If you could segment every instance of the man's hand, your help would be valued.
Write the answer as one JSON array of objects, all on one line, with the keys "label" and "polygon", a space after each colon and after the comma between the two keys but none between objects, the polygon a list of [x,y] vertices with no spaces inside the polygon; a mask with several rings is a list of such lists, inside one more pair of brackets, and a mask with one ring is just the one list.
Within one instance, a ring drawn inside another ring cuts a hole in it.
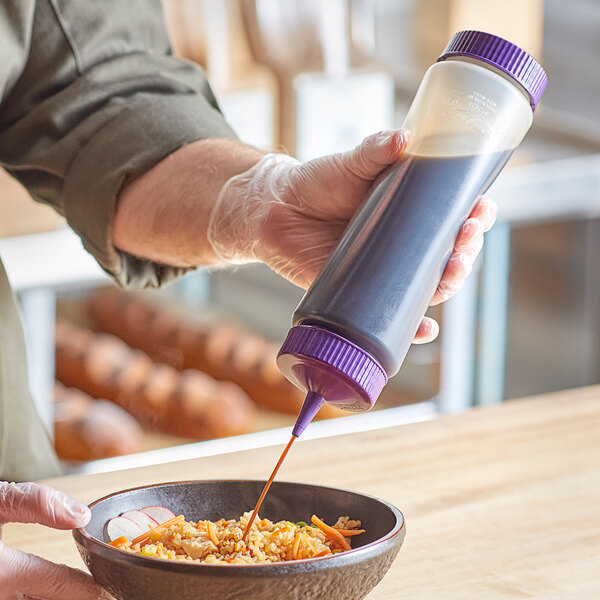
[{"label": "man's hand", "polygon": [[[90,576],[79,570],[56,564],[35,556],[7,547],[0,540],[0,600],[12,600],[24,598],[34,598],[48,600],[65,600],[69,599],[86,600],[107,600],[112,596],[94,583]],[[90,513],[88,508],[75,499],[49,487],[32,483],[12,484],[0,482],[0,525],[11,522],[36,523],[58,529],[70,529],[83,526],[89,522]]]},{"label": "man's hand", "polygon": [[[120,249],[140,257],[168,265],[189,267],[207,265],[261,261],[300,287],[307,288],[313,281],[378,175],[401,156],[406,144],[406,132],[395,130],[375,134],[367,138],[354,150],[315,159],[304,163],[284,154],[267,154],[237,141],[211,139],[195,142],[181,148],[129,185],[121,192],[113,229],[114,244]],[[494,222],[497,209],[492,201],[481,199],[462,228],[432,304],[444,301],[459,289],[483,243],[483,234]],[[439,329],[436,322],[426,317],[422,322],[414,341],[421,343],[435,339]]]},{"label": "man's hand", "polygon": [[[307,288],[314,280],[378,175],[401,156],[406,145],[407,135],[402,131],[388,131],[369,136],[353,151],[323,157],[302,163],[284,155],[267,155],[249,170],[229,180],[222,190],[213,210],[208,231],[208,238],[216,253],[226,261],[233,262],[261,261],[300,287]],[[461,286],[483,244],[483,233],[493,225],[497,211],[496,204],[482,198],[462,227],[432,303],[437,304],[450,298]],[[424,317],[415,338],[416,343],[429,342],[437,336],[440,327],[432,318]]]}]

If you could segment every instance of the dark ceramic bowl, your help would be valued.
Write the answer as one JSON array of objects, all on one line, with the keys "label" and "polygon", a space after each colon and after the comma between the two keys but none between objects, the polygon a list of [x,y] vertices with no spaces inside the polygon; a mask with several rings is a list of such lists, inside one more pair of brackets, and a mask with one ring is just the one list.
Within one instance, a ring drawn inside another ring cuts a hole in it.
[{"label": "dark ceramic bowl", "polygon": [[345,490],[298,483],[274,482],[260,511],[261,517],[273,520],[308,521],[313,513],[331,523],[345,515],[361,520],[366,533],[352,539],[353,549],[334,556],[277,563],[250,565],[206,565],[142,557],[116,549],[106,544],[105,525],[108,520],[126,511],[152,505],[166,506],[176,514],[184,514],[187,520],[236,518],[253,507],[265,482],[229,480],[225,481],[193,481],[162,484],[122,491],[97,500],[91,504],[92,518],[88,526],[73,531],[78,550],[96,581],[120,600],[216,599],[221,600],[284,600],[332,598],[339,600],[363,599],[383,577],[400,549],[405,533],[403,516],[394,506],[376,498]]}]

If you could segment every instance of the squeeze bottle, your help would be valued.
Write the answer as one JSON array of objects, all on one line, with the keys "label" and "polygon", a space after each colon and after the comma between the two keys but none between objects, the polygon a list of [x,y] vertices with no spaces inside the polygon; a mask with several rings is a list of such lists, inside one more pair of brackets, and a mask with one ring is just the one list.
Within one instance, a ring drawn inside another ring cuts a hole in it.
[{"label": "squeeze bottle", "polygon": [[298,437],[326,401],[353,412],[370,410],[388,379],[398,371],[439,282],[459,230],[482,193],[491,185],[532,124],[533,114],[548,81],[544,70],[531,55],[505,39],[479,31],[462,31],[454,35],[437,62],[427,70],[402,126],[410,132],[407,148],[401,158],[381,175],[373,186],[320,273],[299,304],[293,316],[292,326],[277,356],[278,367],[290,381],[308,393],[292,433]]}]

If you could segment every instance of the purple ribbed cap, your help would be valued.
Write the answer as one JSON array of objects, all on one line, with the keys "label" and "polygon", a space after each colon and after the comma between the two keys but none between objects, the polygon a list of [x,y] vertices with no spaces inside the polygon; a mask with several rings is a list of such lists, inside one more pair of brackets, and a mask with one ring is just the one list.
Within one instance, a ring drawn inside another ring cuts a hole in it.
[{"label": "purple ribbed cap", "polygon": [[287,337],[278,354],[278,365],[286,377],[306,391],[317,393],[327,401],[347,410],[362,411],[370,409],[375,403],[387,380],[386,373],[376,360],[359,347],[341,336],[321,327],[306,325],[300,325],[290,329]]},{"label": "purple ribbed cap", "polygon": [[541,65],[528,53],[516,45],[500,37],[480,31],[467,30],[458,32],[454,35],[437,62],[453,56],[468,56],[484,61],[498,68],[518,82],[529,93],[531,108],[534,112],[547,84],[547,76]]}]

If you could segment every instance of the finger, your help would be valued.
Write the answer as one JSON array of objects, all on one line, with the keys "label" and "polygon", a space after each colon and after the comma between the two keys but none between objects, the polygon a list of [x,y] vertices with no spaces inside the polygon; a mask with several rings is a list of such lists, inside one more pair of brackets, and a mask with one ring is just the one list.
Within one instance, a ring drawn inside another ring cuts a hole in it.
[{"label": "finger", "polygon": [[405,149],[409,134],[404,130],[389,130],[374,134],[364,139],[362,143],[353,150],[340,155],[341,164],[355,176],[366,181],[372,181],[384,168],[397,160]]},{"label": "finger", "polygon": [[461,226],[454,245],[454,252],[462,252],[466,253],[472,246],[478,243],[478,241],[483,239],[484,229],[483,223],[476,218],[470,218]]},{"label": "finger", "polygon": [[11,483],[1,482],[0,487],[0,524],[9,522],[36,523],[59,529],[70,529],[84,526],[89,522],[91,515],[88,507],[77,500],[59,491],[44,485],[32,483]]},{"label": "finger", "polygon": [[48,600],[63,600],[67,599],[88,600],[108,600],[113,597],[95,583],[91,576],[80,570],[71,568],[63,564],[56,564],[36,556],[3,546],[0,549],[0,581],[1,587],[0,598],[30,597]]},{"label": "finger", "polygon": [[462,252],[467,255],[472,263],[474,263],[475,259],[483,247],[484,243],[484,238],[482,236],[473,240],[469,245],[465,246]]},{"label": "finger", "polygon": [[430,342],[434,340],[438,336],[439,332],[439,326],[437,322],[433,319],[429,317],[424,317],[414,338],[413,341],[414,344],[422,344]]},{"label": "finger", "polygon": [[498,213],[498,205],[493,201],[485,197],[480,199],[468,217],[477,219],[482,223],[484,231],[488,231],[494,224]]},{"label": "finger", "polygon": [[441,280],[431,302],[431,306],[439,304],[447,300],[457,292],[466,278],[472,270],[472,261],[465,253],[453,253],[448,261]]}]

